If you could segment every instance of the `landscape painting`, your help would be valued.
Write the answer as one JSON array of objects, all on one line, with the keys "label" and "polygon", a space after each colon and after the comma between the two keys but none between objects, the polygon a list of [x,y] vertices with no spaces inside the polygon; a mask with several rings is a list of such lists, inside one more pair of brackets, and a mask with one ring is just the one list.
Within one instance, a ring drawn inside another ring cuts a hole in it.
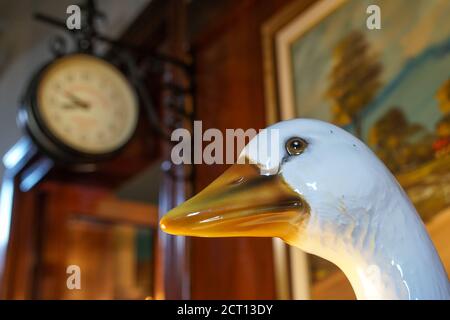
[{"label": "landscape painting", "polygon": [[[313,25],[288,44],[290,57],[289,63],[291,76],[293,111],[294,116],[322,119],[336,124],[348,130],[366,142],[396,176],[408,193],[424,220],[432,219],[433,215],[450,206],[450,2],[446,0],[415,1],[405,0],[388,1],[347,0],[341,3],[315,21]],[[381,29],[369,30],[366,24],[368,6],[375,4],[381,9]]]}]

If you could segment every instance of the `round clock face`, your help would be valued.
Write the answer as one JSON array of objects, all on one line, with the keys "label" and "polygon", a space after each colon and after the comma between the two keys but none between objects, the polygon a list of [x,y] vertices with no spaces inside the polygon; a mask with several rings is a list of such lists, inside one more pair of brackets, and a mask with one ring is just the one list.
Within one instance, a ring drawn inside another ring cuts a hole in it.
[{"label": "round clock face", "polygon": [[37,88],[37,110],[42,120],[43,124],[51,134],[61,142],[74,150],[89,154],[103,154],[115,151],[126,143],[134,132],[137,123],[138,111],[137,101],[135,93],[125,77],[113,66],[107,62],[89,55],[78,54],[59,59],[46,68]]}]

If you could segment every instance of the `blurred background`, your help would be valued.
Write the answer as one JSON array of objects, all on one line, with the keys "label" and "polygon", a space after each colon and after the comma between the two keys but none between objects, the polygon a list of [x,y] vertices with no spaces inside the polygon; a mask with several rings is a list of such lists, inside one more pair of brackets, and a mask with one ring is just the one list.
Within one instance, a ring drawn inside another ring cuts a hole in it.
[{"label": "blurred background", "polygon": [[[263,128],[276,121],[296,117],[312,117],[336,123],[367,142],[392,171],[412,199],[428,229],[448,272],[450,265],[450,59],[450,4],[443,0],[418,0],[414,9],[403,0],[380,1],[336,0],[102,0],[81,2],[46,0],[0,0],[0,151],[3,158],[0,203],[0,299],[354,299],[354,293],[344,275],[330,262],[290,249],[276,240],[261,238],[207,239],[168,236],[158,229],[159,217],[209,184],[226,169],[226,165],[174,165],[170,160],[170,133],[177,128],[192,130],[193,120],[202,120],[203,129]],[[115,110],[115,123],[106,123],[112,113],[95,114],[91,120],[81,113],[98,99]],[[368,29],[366,8],[374,2],[381,8],[381,29]],[[65,22],[74,12],[66,10],[70,5],[79,4],[82,30],[69,30]],[[81,289],[69,289],[67,268],[74,264],[81,269]],[[46,115],[58,90],[63,90],[66,104],[62,113]],[[80,54],[106,62],[71,59]],[[102,126],[119,129],[117,134],[98,131]],[[306,260],[307,270],[295,268]],[[99,149],[98,144],[111,145],[108,150]]]}]

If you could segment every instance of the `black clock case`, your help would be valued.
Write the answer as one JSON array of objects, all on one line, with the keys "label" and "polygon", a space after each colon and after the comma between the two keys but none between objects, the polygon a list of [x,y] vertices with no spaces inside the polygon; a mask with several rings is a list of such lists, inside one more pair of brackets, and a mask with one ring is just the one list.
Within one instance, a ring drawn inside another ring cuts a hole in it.
[{"label": "black clock case", "polygon": [[[47,128],[38,108],[37,92],[38,86],[42,77],[46,71],[56,60],[52,60],[38,70],[31,79],[21,100],[18,115],[18,124],[42,152],[49,157],[59,163],[70,165],[79,164],[91,164],[109,160],[121,152],[132,138],[135,132],[132,133],[124,143],[112,152],[97,154],[93,154],[81,152],[72,148],[61,141]],[[101,59],[110,64],[115,65],[101,57],[95,56],[96,58]],[[69,54],[58,58],[68,57],[72,55],[79,55],[77,54]],[[139,100],[138,96],[135,91],[136,99]]]}]

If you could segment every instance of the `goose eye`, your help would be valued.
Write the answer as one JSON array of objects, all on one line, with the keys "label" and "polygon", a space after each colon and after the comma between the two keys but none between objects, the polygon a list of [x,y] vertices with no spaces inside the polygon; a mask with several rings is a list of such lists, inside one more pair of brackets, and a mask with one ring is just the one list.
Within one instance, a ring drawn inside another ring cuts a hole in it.
[{"label": "goose eye", "polygon": [[294,138],[290,138],[286,143],[286,149],[289,155],[298,155],[304,152],[308,144],[304,139],[297,137],[292,137]]}]

